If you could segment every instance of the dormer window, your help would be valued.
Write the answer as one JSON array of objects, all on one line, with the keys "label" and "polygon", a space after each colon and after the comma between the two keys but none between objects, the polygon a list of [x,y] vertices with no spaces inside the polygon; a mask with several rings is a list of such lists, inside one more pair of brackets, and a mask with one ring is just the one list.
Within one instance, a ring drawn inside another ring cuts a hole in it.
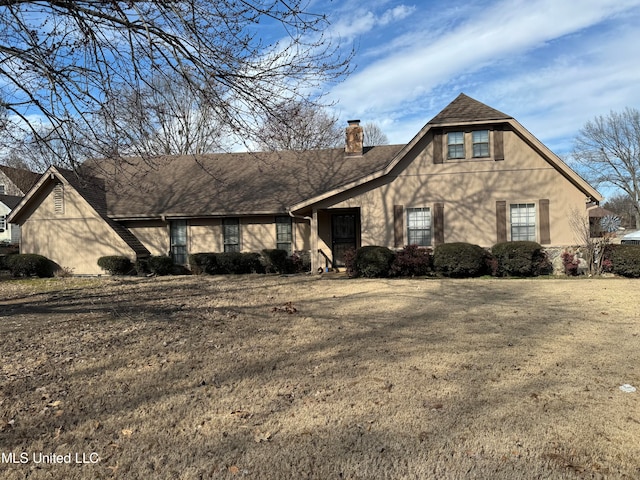
[{"label": "dormer window", "polygon": [[487,130],[472,131],[472,138],[473,156],[474,158],[483,157],[489,157],[489,131]]},{"label": "dormer window", "polygon": [[447,134],[448,154],[448,159],[465,159],[464,136],[464,132],[451,132]]}]

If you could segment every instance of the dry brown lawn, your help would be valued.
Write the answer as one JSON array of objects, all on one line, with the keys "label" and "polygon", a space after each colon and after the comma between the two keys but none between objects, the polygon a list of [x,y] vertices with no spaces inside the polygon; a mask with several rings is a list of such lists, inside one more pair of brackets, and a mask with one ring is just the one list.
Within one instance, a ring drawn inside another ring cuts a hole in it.
[{"label": "dry brown lawn", "polygon": [[[640,388],[640,310],[638,306],[638,281],[618,279],[454,280],[355,280],[325,276],[250,276],[131,279],[61,279],[0,282],[0,446],[2,479],[197,479],[220,478],[284,479],[425,479],[640,478],[640,391],[626,394],[618,387],[627,383]],[[47,457],[60,463],[35,463]]]}]

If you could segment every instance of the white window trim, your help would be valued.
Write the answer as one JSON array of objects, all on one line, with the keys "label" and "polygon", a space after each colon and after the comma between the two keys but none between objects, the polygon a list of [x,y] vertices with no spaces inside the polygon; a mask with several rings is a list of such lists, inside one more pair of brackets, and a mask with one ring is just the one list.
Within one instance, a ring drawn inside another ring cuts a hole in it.
[{"label": "white window trim", "polygon": [[539,242],[539,229],[540,225],[539,212],[539,208],[538,201],[528,200],[517,200],[515,201],[507,201],[508,217],[508,229],[507,233],[508,237],[508,241],[520,241],[520,239],[516,240],[513,240],[512,230],[513,226],[512,220],[511,207],[515,205],[533,205],[534,207],[535,222],[534,227],[534,239],[529,241]]},{"label": "white window trim", "polygon": [[429,234],[429,242],[425,245],[418,244],[419,246],[424,247],[428,247],[433,246],[433,208],[429,206],[421,206],[419,207],[409,207],[405,208],[405,222],[406,227],[404,232],[406,236],[406,244],[412,244],[410,237],[410,233],[411,227],[409,217],[410,219],[410,213],[414,211],[427,211],[429,214],[429,224],[428,228],[417,228],[414,230],[428,230]]}]

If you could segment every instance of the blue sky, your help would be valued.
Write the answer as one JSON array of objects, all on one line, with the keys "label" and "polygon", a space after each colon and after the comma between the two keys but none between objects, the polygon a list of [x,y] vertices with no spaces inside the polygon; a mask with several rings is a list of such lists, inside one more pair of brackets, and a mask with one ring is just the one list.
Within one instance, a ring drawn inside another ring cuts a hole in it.
[{"label": "blue sky", "polygon": [[344,0],[339,2],[317,1],[311,7],[328,15],[333,35],[338,35],[344,44],[353,43],[357,49],[353,72],[344,82],[327,88],[329,100],[336,102],[335,110],[342,121],[355,118],[379,124],[392,143],[406,143],[434,116],[461,92],[512,116],[556,153],[564,157],[570,152],[573,139],[584,124],[596,116],[630,107],[640,108],[640,0],[485,0],[451,1]]}]

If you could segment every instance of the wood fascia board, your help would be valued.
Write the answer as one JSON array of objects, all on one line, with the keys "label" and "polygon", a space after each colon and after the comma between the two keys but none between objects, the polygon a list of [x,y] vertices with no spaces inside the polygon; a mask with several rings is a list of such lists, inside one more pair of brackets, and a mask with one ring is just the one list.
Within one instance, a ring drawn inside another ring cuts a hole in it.
[{"label": "wood fascia board", "polygon": [[201,219],[210,219],[234,217],[272,216],[284,216],[288,215],[288,211],[257,211],[255,212],[213,212],[206,214],[173,213],[149,215],[106,215],[111,219],[118,222],[157,220],[178,220]]},{"label": "wood fascia board", "polygon": [[603,197],[600,193],[545,145],[530,132],[518,122],[514,119],[507,121],[516,133],[527,143],[548,161],[553,167],[586,195],[598,202],[602,201]]}]

